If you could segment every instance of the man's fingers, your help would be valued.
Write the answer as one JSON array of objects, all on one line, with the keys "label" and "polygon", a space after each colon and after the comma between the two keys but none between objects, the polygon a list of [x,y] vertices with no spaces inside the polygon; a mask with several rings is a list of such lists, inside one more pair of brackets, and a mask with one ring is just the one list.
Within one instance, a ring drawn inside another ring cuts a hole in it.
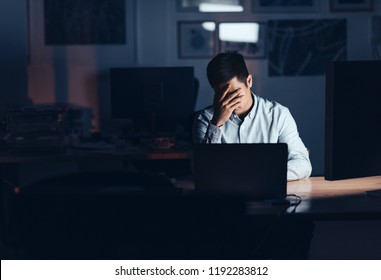
[{"label": "man's fingers", "polygon": [[240,94],[237,89],[236,91],[235,89],[235,91],[228,94],[223,101],[222,105],[224,106],[228,105],[231,101],[237,98],[241,98]]},{"label": "man's fingers", "polygon": [[230,101],[225,102],[224,105],[224,106],[229,107],[233,106],[236,102],[241,102],[243,98],[243,96],[241,95],[234,95],[236,96],[232,96],[229,100]]},{"label": "man's fingers", "polygon": [[231,111],[232,112],[237,109],[237,108],[241,106],[241,102],[238,102],[236,103],[228,109]]},{"label": "man's fingers", "polygon": [[223,101],[229,91],[231,87],[231,85],[229,84],[225,86],[221,91],[221,92],[215,94],[215,97],[216,95],[218,99],[221,103]]},{"label": "man's fingers", "polygon": [[240,91],[240,87],[232,92],[229,84],[226,89],[221,93],[216,93],[214,99],[214,104],[215,114],[212,119],[214,119],[213,124],[218,124],[220,125],[226,122],[226,120],[230,117],[234,110],[241,106],[244,95]]}]

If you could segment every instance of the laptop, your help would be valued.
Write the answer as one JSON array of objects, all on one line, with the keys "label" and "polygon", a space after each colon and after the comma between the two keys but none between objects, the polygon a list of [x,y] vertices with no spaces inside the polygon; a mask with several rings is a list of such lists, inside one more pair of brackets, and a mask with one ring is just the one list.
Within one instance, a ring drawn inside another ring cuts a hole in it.
[{"label": "laptop", "polygon": [[287,190],[287,165],[288,153],[287,144],[283,143],[266,144],[199,144],[194,146],[194,169],[195,189],[197,193],[212,195],[220,195],[235,196],[250,200],[285,199]]}]

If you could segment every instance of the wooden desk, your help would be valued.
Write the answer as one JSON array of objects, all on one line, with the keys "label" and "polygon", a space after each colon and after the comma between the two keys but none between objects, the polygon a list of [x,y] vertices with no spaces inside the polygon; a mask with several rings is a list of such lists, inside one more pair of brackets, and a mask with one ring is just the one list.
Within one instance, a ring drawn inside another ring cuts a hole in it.
[{"label": "wooden desk", "polygon": [[[295,209],[295,213],[301,215],[309,215],[313,220],[356,219],[381,219],[381,197],[370,197],[365,194],[365,191],[381,189],[381,176],[370,177],[332,181],[328,181],[321,177],[314,177],[297,181],[288,182],[287,187],[287,193],[297,195],[302,198],[302,203]],[[264,204],[260,202],[249,203],[248,214],[256,214],[259,210],[263,208]],[[193,182],[189,180],[179,181],[176,184],[186,190],[192,190],[194,186]],[[292,207],[288,210],[293,211]]]},{"label": "wooden desk", "polygon": [[365,195],[365,191],[381,189],[381,176],[374,177],[370,177],[332,181],[327,181],[322,177],[314,177],[307,180],[296,181],[288,183],[288,192],[300,195],[303,199],[303,201],[296,210],[296,214],[300,216],[304,216],[314,220],[315,224],[314,236],[311,242],[309,259],[380,259],[381,240],[380,236],[381,230],[381,197],[373,197]]},{"label": "wooden desk", "polygon": [[[381,233],[381,197],[373,197],[365,195],[365,191],[381,189],[381,176],[332,181],[327,181],[322,177],[314,177],[298,181],[288,182],[287,193],[299,195],[303,199],[301,204],[296,208],[295,214],[289,215],[282,215],[281,220],[295,220],[294,226],[299,225],[299,221],[308,220],[314,222],[315,229],[311,240],[309,258],[314,259],[380,259],[381,240],[379,233]],[[270,206],[264,207],[264,203],[257,202],[248,204],[247,212],[254,225],[258,214],[270,215],[277,212],[284,213],[279,207]],[[193,181],[177,181],[179,185],[190,191],[194,188]],[[291,239],[295,233],[301,233],[297,230],[290,235]],[[293,207],[289,207],[287,212],[292,212]],[[286,232],[290,232],[287,228],[293,229],[287,225]],[[294,238],[299,241],[300,235]]]},{"label": "wooden desk", "polygon": [[304,198],[309,200],[313,199],[330,198],[335,198],[344,196],[357,195],[363,195],[365,191],[372,190],[381,189],[381,176],[372,176],[374,177],[369,177],[350,179],[343,180],[329,181],[325,180],[324,177],[310,177],[312,178],[296,181],[292,181],[287,184],[288,193],[294,193]]},{"label": "wooden desk", "polygon": [[351,220],[356,219],[381,219],[381,197],[372,197],[365,194],[366,191],[381,189],[381,176],[375,176],[373,177],[368,177],[352,179],[331,181],[327,181],[322,177],[313,177],[309,179],[292,182],[288,182],[288,193],[294,193],[302,197],[303,201],[296,210],[296,213],[311,215],[317,220],[347,219]]}]

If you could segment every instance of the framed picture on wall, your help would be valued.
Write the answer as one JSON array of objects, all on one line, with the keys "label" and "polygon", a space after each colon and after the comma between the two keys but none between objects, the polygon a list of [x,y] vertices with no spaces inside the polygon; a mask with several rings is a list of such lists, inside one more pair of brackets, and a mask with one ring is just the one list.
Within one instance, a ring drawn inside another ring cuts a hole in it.
[{"label": "framed picture on wall", "polygon": [[241,53],[245,58],[250,59],[266,58],[266,24],[258,22],[223,22],[219,24],[218,29],[219,51],[222,52],[230,50],[235,50]]},{"label": "framed picture on wall", "polygon": [[216,23],[212,21],[179,21],[178,24],[178,54],[179,58],[208,58],[212,57],[215,53],[216,49]]},{"label": "framed picture on wall", "polygon": [[243,0],[177,0],[177,7],[178,11],[183,12],[200,12],[204,13],[213,12],[244,12]]},{"label": "framed picture on wall", "polygon": [[319,11],[320,7],[320,1],[316,0],[306,0],[290,1],[268,0],[251,0],[252,6],[252,12],[257,13],[267,12],[271,13],[275,13],[306,12],[306,13],[311,12],[315,12]]},{"label": "framed picture on wall", "polygon": [[43,4],[45,35],[45,45],[122,45],[126,43],[126,4],[125,0],[115,0],[111,1],[97,0],[82,0],[72,1],[50,0],[44,0]]},{"label": "framed picture on wall", "polygon": [[330,11],[335,12],[368,12],[373,11],[373,0],[355,0],[357,1],[351,0],[330,0]]},{"label": "framed picture on wall", "polygon": [[269,76],[311,76],[324,75],[327,61],[339,61],[347,59],[347,20],[342,18],[336,19],[314,19],[306,20],[302,19],[282,20],[269,20],[267,29],[268,45],[268,70]]}]

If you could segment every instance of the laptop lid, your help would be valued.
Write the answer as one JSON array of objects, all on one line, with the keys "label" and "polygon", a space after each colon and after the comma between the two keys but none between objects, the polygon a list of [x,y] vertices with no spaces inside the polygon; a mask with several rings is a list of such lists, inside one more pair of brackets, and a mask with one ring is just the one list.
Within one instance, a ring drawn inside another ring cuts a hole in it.
[{"label": "laptop lid", "polygon": [[195,187],[196,191],[204,194],[236,196],[242,197],[253,200],[272,199],[283,199],[286,197],[287,185],[287,161],[288,155],[287,144],[283,143],[265,144],[199,144],[194,146],[194,158],[195,164],[194,171]]}]

